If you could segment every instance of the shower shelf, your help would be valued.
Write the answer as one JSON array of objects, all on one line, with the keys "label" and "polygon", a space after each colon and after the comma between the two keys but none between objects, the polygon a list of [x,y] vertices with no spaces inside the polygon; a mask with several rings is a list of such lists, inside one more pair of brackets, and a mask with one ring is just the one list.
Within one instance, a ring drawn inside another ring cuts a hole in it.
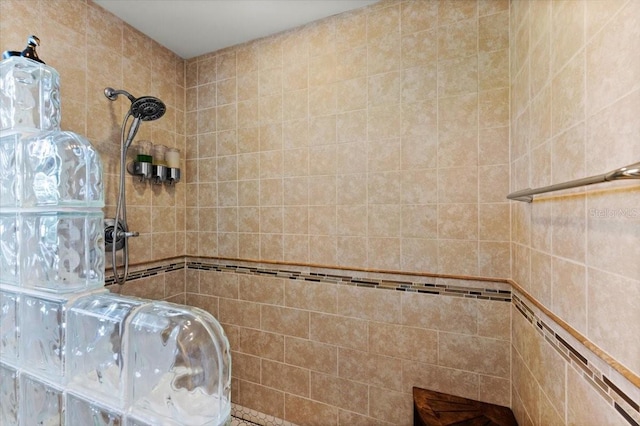
[{"label": "shower shelf", "polygon": [[508,199],[518,201],[529,202],[533,202],[533,195],[545,193],[572,188],[611,181],[631,179],[640,179],[640,161],[639,162],[599,175],[574,180],[566,182],[533,189],[530,188],[514,192],[507,196]]}]

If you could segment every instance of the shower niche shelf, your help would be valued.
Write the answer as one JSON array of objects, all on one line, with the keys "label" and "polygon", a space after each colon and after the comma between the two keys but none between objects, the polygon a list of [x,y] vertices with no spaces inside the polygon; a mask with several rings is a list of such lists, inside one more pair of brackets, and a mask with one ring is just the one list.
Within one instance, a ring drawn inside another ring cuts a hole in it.
[{"label": "shower niche shelf", "polygon": [[127,166],[127,170],[131,175],[139,177],[140,181],[150,180],[153,184],[160,184],[165,183],[169,185],[172,185],[179,182],[181,178],[181,169],[169,167],[162,165],[153,165],[152,163],[142,162],[130,162]]}]

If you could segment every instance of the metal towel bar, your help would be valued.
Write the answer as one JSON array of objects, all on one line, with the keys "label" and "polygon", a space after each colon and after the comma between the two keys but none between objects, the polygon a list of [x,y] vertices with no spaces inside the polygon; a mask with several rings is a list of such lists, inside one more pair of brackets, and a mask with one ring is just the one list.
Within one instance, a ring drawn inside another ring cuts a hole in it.
[{"label": "metal towel bar", "polygon": [[514,192],[508,195],[507,198],[513,200],[527,202],[533,202],[533,195],[571,188],[612,181],[626,179],[640,179],[640,161],[628,166],[617,169],[608,173],[590,177],[578,179],[562,183],[547,186],[533,189],[530,188]]}]

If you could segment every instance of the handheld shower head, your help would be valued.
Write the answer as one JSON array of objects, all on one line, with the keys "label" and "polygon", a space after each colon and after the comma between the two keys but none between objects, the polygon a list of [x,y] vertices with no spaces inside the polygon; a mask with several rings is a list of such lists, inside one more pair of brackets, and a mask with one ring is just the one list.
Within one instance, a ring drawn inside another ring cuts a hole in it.
[{"label": "handheld shower head", "polygon": [[129,111],[134,118],[138,118],[143,121],[152,121],[158,119],[163,116],[166,111],[166,106],[160,99],[150,96],[145,96],[138,98],[136,98],[125,90],[117,90],[107,86],[104,91],[105,96],[111,101],[115,101],[119,95],[126,95],[132,104]]}]

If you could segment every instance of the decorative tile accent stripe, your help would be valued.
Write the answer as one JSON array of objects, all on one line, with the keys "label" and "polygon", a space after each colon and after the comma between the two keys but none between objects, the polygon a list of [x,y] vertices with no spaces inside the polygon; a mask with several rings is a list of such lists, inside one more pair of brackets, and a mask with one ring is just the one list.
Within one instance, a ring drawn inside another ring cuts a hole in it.
[{"label": "decorative tile accent stripe", "polygon": [[587,381],[600,395],[605,401],[621,414],[624,419],[632,426],[640,426],[640,405],[627,395],[581,353],[563,338],[553,331],[551,327],[532,310],[515,292],[512,296],[512,304],[525,318],[544,338],[576,371],[580,372]]},{"label": "decorative tile accent stripe", "polygon": [[312,282],[320,282],[399,291],[433,294],[507,302],[511,302],[511,291],[486,288],[479,288],[430,283],[425,278],[406,276],[407,281],[364,278],[349,276],[346,270],[344,275],[278,269],[274,268],[256,267],[213,262],[201,262],[187,261],[185,266],[189,269],[246,274]]},{"label": "decorative tile accent stripe", "polygon": [[[135,280],[149,277],[164,273],[180,270],[185,268],[185,264],[183,260],[178,262],[175,262],[164,265],[156,266],[132,272],[130,272],[128,276],[127,281],[131,281]],[[105,277],[105,284],[106,286],[114,284],[115,280],[113,275]]]}]

